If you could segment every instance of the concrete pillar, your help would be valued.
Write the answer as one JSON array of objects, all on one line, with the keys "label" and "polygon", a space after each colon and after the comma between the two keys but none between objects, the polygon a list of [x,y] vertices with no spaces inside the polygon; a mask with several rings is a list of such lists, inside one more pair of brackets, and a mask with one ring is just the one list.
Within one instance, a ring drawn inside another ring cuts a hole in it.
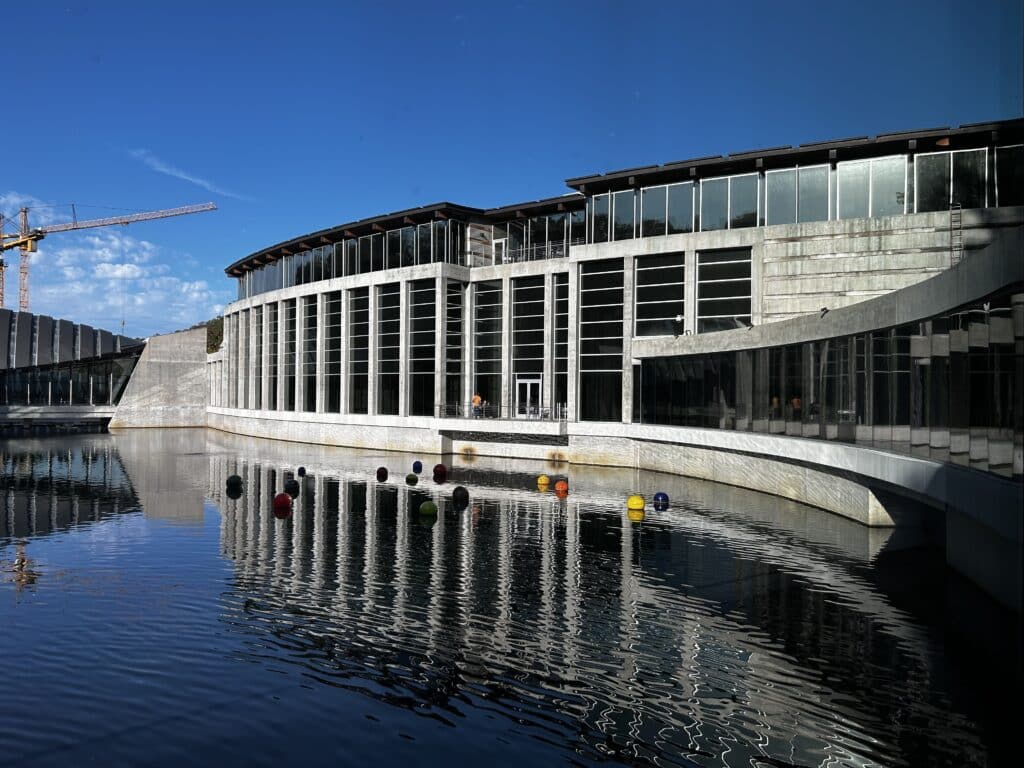
[{"label": "concrete pillar", "polygon": [[262,353],[260,363],[261,389],[261,402],[255,405],[260,409],[266,409],[269,399],[269,360],[270,356],[269,343],[269,323],[268,310],[269,304],[264,304],[261,312],[262,320]]},{"label": "concrete pillar", "polygon": [[543,344],[544,354],[542,374],[542,381],[541,404],[542,412],[546,410],[553,413],[553,389],[555,345],[554,343],[555,335],[554,331],[555,325],[554,274],[549,271],[544,276],[544,313]]},{"label": "concrete pillar", "polygon": [[248,335],[249,363],[247,367],[247,380],[246,384],[248,391],[247,399],[248,409],[258,409],[261,405],[256,402],[256,378],[261,372],[261,362],[257,357],[257,349],[256,338],[262,329],[257,327],[256,318],[256,309],[252,307],[249,311]]},{"label": "concrete pillar", "polygon": [[409,384],[409,332],[411,327],[410,318],[411,307],[410,296],[410,280],[401,280],[399,284],[399,376],[398,386],[399,416],[408,416],[409,410],[410,389]]},{"label": "concrete pillar", "polygon": [[462,339],[463,351],[463,394],[462,401],[459,405],[461,413],[466,416],[472,416],[468,410],[475,390],[475,356],[474,345],[475,337],[473,324],[476,289],[475,284],[467,283],[463,293],[463,335]]},{"label": "concrete pillar", "polygon": [[579,375],[578,342],[579,312],[579,262],[570,262],[568,276],[568,298],[569,312],[567,354],[567,379],[566,420],[571,421],[578,421],[579,416],[577,402],[578,381]]},{"label": "concrete pillar", "polygon": [[697,254],[696,250],[685,251],[684,262],[684,317],[685,331],[697,333]]},{"label": "concrete pillar", "polygon": [[4,370],[8,368],[8,362],[10,351],[10,334],[13,317],[13,312],[6,309],[0,308],[0,370]]},{"label": "concrete pillar", "polygon": [[286,402],[284,381],[285,377],[284,360],[286,332],[285,313],[285,301],[278,301],[277,306],[278,332],[277,335],[278,359],[277,386],[277,410],[283,410]]},{"label": "concrete pillar", "polygon": [[446,276],[447,266],[442,264],[441,275],[435,281],[435,347],[434,354],[435,358],[434,407],[433,413],[436,418],[443,414],[446,397],[447,347],[447,280]]},{"label": "concrete pillar", "polygon": [[501,417],[510,418],[512,414],[512,396],[513,387],[512,376],[512,340],[511,336],[513,303],[512,288],[512,279],[506,275],[502,280],[502,364],[501,387]]},{"label": "concrete pillar", "polygon": [[316,401],[315,410],[319,413],[325,412],[326,408],[325,346],[326,330],[326,295],[322,293],[317,293],[317,321],[316,362]]},{"label": "concrete pillar", "polygon": [[370,285],[368,291],[368,313],[369,317],[368,328],[368,372],[367,395],[367,414],[377,414],[377,326],[378,285]]},{"label": "concrete pillar", "polygon": [[340,369],[340,413],[350,413],[348,397],[349,395],[349,290],[341,290],[340,295],[340,324],[339,353],[340,359],[339,363]]},{"label": "concrete pillar", "polygon": [[634,311],[635,257],[628,256],[624,259],[623,268],[623,348],[622,371],[622,423],[632,423],[633,386],[632,363],[632,344],[634,325],[633,319]]},{"label": "concrete pillar", "polygon": [[301,412],[305,410],[304,374],[305,370],[304,350],[305,332],[305,304],[306,298],[300,296],[295,299],[296,310],[295,335],[295,379],[296,385],[295,412]]}]

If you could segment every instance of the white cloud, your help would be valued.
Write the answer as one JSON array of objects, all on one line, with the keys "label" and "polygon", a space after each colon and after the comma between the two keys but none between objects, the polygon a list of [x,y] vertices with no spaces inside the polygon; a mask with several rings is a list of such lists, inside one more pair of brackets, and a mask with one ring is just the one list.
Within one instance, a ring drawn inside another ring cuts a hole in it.
[{"label": "white cloud", "polygon": [[[124,318],[126,334],[139,337],[180,329],[219,315],[233,298],[233,291],[226,281],[215,289],[198,277],[199,263],[191,254],[170,253],[155,242],[134,238],[119,227],[85,232],[69,232],[51,236],[39,242],[39,251],[31,256],[31,311],[119,332]],[[32,207],[32,225],[44,224],[45,203],[15,192],[0,195],[0,210],[6,215],[24,204]],[[18,284],[15,254],[7,273],[6,306],[13,309],[17,304]]]},{"label": "white cloud", "polygon": [[140,161],[154,171],[189,182],[215,194],[241,200],[252,201],[250,197],[224,189],[207,180],[180,169],[165,162],[146,149],[136,149],[130,151],[131,156]]}]

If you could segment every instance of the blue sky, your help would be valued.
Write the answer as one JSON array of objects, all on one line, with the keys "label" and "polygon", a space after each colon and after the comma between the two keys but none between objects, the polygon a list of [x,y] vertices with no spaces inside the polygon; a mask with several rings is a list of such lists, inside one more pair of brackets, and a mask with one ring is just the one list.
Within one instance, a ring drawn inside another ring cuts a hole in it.
[{"label": "blue sky", "polygon": [[[73,201],[80,219],[112,214],[104,208],[152,209],[213,200],[219,212],[51,237],[41,243],[32,274],[32,310],[116,329],[124,315],[128,334],[143,335],[181,328],[216,314],[235,292],[222,269],[237,258],[291,236],[361,217],[443,200],[487,207],[561,194],[567,177],[711,154],[892,131],[1018,117],[1022,115],[1022,0],[997,2],[857,3],[522,2],[518,3],[84,3],[64,1],[15,4],[4,9],[2,158],[0,209],[8,215],[27,202],[36,225],[69,218]],[[6,307],[17,305],[16,269],[8,272]]]}]

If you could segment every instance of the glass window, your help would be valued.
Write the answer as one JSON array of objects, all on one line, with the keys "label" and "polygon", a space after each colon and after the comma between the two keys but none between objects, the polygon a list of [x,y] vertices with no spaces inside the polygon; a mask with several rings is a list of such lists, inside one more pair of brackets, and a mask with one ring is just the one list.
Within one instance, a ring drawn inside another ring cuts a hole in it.
[{"label": "glass window", "polygon": [[689,182],[671,185],[667,188],[668,192],[668,234],[688,233],[693,231],[693,200],[694,184]]},{"label": "glass window", "polygon": [[684,253],[680,252],[636,258],[635,301],[635,335],[644,336],[680,334],[684,327],[674,319],[684,314]]},{"label": "glass window", "polygon": [[842,219],[867,217],[869,212],[869,187],[870,165],[867,161],[837,163],[838,205],[838,214],[837,218]]},{"label": "glass window", "polygon": [[585,240],[586,210],[577,210],[570,213],[570,244],[583,243]]},{"label": "glass window", "polygon": [[758,174],[752,174],[730,178],[730,228],[752,227],[757,225],[758,203]]},{"label": "glass window", "polygon": [[591,242],[606,242],[609,238],[609,194],[594,196],[591,202],[592,232],[592,238]]},{"label": "glass window", "polygon": [[781,224],[791,224],[796,222],[796,169],[766,172],[766,195],[767,201],[766,222],[769,226]]},{"label": "glass window", "polygon": [[986,206],[986,177],[987,153],[985,149],[968,151],[954,152],[952,158],[952,201],[957,202],[964,208],[981,208]]},{"label": "glass window", "polygon": [[875,158],[871,162],[871,216],[897,215],[905,213],[906,169],[906,159],[902,157]]},{"label": "glass window", "polygon": [[410,266],[416,263],[415,257],[416,249],[416,227],[409,226],[402,229],[400,237],[401,261],[401,266]]},{"label": "glass window", "polygon": [[[435,221],[433,224],[433,262],[444,262],[446,259],[447,247],[446,249],[447,226],[447,221]],[[429,263],[421,254],[420,259],[420,263]]]},{"label": "glass window", "polygon": [[1024,205],[1024,145],[997,147],[996,154],[996,168],[997,202],[998,206],[1019,206]]},{"label": "glass window", "polygon": [[798,221],[802,222],[821,221],[829,221],[829,170],[828,166],[823,165],[798,169]]},{"label": "glass window", "polygon": [[613,196],[613,211],[614,223],[613,240],[630,239],[634,237],[634,190],[616,192]]},{"label": "glass window", "polygon": [[431,263],[431,224],[419,224],[417,228],[418,258],[417,263],[423,264],[426,263]]},{"label": "glass window", "polygon": [[642,192],[641,213],[642,217],[641,226],[641,237],[666,235],[666,206],[667,188],[663,186],[646,188]]},{"label": "glass window", "polygon": [[751,313],[751,252],[749,248],[698,252],[697,329],[699,333],[745,327],[749,324]]},{"label": "glass window", "polygon": [[401,235],[400,230],[391,230],[387,232],[387,268],[390,269],[396,268],[402,265],[400,257],[401,247]]},{"label": "glass window", "polygon": [[948,209],[950,198],[950,153],[942,153],[918,155],[915,159],[915,182],[916,212],[922,212],[943,211]]},{"label": "glass window", "polygon": [[707,231],[718,230],[727,228],[728,222],[728,179],[722,178],[702,181],[701,186],[702,193],[701,198],[701,231]]}]

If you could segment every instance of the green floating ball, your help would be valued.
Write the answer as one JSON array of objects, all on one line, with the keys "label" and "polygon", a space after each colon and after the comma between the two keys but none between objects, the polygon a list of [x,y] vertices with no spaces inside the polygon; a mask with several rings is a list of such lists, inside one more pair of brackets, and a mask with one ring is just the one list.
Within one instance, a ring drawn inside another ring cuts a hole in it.
[{"label": "green floating ball", "polygon": [[437,515],[438,511],[437,505],[432,501],[425,501],[420,504],[419,513],[422,515],[433,516]]},{"label": "green floating ball", "polygon": [[413,473],[409,473],[406,477],[407,484],[412,485],[416,485],[418,482],[418,476]]}]

